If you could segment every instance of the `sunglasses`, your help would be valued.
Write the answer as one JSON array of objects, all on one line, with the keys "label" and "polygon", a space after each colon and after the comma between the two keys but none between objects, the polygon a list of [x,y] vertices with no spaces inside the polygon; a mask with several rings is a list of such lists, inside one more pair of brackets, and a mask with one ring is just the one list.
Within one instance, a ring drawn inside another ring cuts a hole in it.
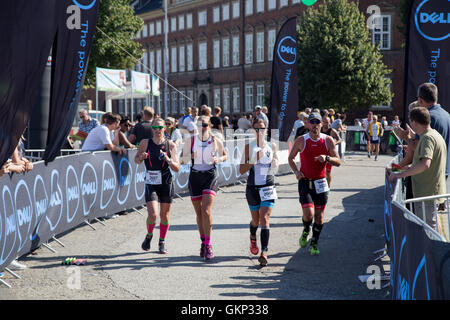
[{"label": "sunglasses", "polygon": [[204,123],[202,122],[201,124],[197,124],[197,126],[199,126],[200,128],[200,126],[204,128],[208,127],[210,125],[208,123]]},{"label": "sunglasses", "polygon": [[258,132],[266,130],[266,128],[254,128],[255,131]]},{"label": "sunglasses", "polygon": [[312,124],[319,124],[322,122],[320,120],[315,119],[308,121]]},{"label": "sunglasses", "polygon": [[170,127],[172,124],[170,123],[166,123],[166,126]]},{"label": "sunglasses", "polygon": [[166,127],[164,126],[152,126],[152,129],[157,130],[161,130]]}]

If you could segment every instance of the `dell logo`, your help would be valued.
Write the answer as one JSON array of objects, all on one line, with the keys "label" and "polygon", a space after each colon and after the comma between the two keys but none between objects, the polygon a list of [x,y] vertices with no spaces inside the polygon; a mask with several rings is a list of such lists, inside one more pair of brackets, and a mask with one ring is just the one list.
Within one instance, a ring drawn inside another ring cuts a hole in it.
[{"label": "dell logo", "polygon": [[421,12],[420,15],[420,23],[425,23],[430,22],[434,24],[437,23],[443,24],[450,23],[450,13],[444,14],[446,13],[442,13],[436,14],[438,13],[434,12],[431,14],[423,12]]},{"label": "dell logo", "polygon": [[450,37],[450,12],[445,12],[448,7],[449,0],[423,0],[417,7],[415,11],[414,18],[415,27],[418,33],[424,38],[431,41],[442,41]]},{"label": "dell logo", "polygon": [[289,65],[294,64],[296,61],[296,41],[293,37],[289,36],[285,36],[287,37],[282,38],[279,43],[277,49],[278,56],[282,62]]}]

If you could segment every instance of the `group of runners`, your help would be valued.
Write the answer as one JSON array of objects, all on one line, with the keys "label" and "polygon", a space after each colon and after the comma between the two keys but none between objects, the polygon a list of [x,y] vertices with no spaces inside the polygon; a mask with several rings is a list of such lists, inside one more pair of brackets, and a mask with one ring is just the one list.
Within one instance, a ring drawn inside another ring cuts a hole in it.
[{"label": "group of runners", "polygon": [[[147,233],[141,247],[144,251],[149,251],[158,215],[160,216],[159,254],[167,253],[165,242],[170,223],[170,210],[174,194],[174,187],[171,171],[179,172],[181,164],[191,164],[188,186],[192,204],[196,213],[196,220],[201,241],[200,250],[200,257],[207,261],[214,258],[211,242],[212,228],[212,209],[218,187],[217,164],[227,160],[227,154],[221,139],[215,137],[211,130],[210,116],[200,116],[197,121],[198,133],[187,136],[179,158],[176,145],[165,137],[165,121],[159,117],[152,122],[153,138],[141,140],[134,160],[138,164],[144,162],[146,168],[145,193],[148,215],[146,223]],[[297,138],[289,155],[289,164],[298,180],[299,197],[303,213],[302,217],[304,229],[299,239],[300,247],[305,248],[308,244],[308,237],[312,228],[309,250],[312,255],[319,255],[318,242],[323,225],[324,212],[328,198],[327,166],[339,166],[341,162],[336,149],[336,140],[331,136],[321,132],[323,124],[321,116],[313,112],[308,119],[309,132]],[[278,158],[276,145],[272,142],[267,141],[267,125],[261,118],[253,121],[254,139],[246,145],[239,169],[241,175],[248,173],[246,189],[246,197],[251,215],[249,227],[250,235],[250,252],[255,256],[259,255],[258,261],[262,267],[268,265],[268,254],[270,230],[269,219],[277,197],[275,182],[275,175],[278,169]],[[300,167],[296,165],[295,158],[300,153]],[[260,226],[260,250],[257,239],[257,231]]]}]

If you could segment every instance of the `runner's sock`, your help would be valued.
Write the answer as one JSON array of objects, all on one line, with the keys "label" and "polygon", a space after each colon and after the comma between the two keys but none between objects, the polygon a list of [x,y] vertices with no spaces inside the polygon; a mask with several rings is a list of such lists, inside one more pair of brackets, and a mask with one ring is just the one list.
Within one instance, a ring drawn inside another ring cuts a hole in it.
[{"label": "runner's sock", "polygon": [[200,236],[202,244],[205,244],[205,237],[207,237],[203,234],[200,234]]},{"label": "runner's sock", "polygon": [[146,235],[151,236],[153,235],[153,230],[156,224],[157,223],[149,224],[148,220],[147,218],[147,222],[146,222],[148,234]]},{"label": "runner's sock", "polygon": [[256,227],[252,225],[251,221],[250,223],[250,227],[249,225],[250,231],[250,233],[252,237],[252,239],[256,239],[256,233],[258,228],[258,224]]},{"label": "runner's sock", "polygon": [[160,225],[160,240],[165,240],[165,238],[169,228],[169,221],[166,222],[168,223],[165,223],[161,222]]},{"label": "runner's sock", "polygon": [[313,221],[312,220],[308,221],[305,221],[302,217],[302,220],[304,228],[304,232],[305,232],[309,233],[310,231],[310,227]]},{"label": "runner's sock", "polygon": [[261,229],[261,235],[260,233],[261,241],[261,250],[264,251],[268,251],[268,245],[269,241],[270,231],[269,227],[265,226],[262,226]]},{"label": "runner's sock", "polygon": [[204,244],[208,246],[209,245],[211,245],[211,237],[205,236],[205,240]]},{"label": "runner's sock", "polygon": [[313,235],[311,241],[317,244],[319,239],[320,234],[323,227],[323,224],[321,225],[314,223],[313,226]]}]

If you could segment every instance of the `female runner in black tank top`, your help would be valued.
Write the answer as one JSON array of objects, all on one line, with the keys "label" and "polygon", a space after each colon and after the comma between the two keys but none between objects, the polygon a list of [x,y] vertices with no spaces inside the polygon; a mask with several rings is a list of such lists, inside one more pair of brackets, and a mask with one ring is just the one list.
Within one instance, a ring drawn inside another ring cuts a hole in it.
[{"label": "female runner in black tank top", "polygon": [[153,236],[153,230],[155,226],[158,215],[158,201],[160,204],[160,229],[159,252],[163,254],[167,253],[165,246],[165,239],[169,226],[170,209],[173,197],[173,186],[172,175],[169,168],[176,172],[180,169],[178,158],[176,145],[165,138],[165,121],[160,118],[153,120],[152,126],[153,134],[153,139],[143,139],[139,145],[138,151],[135,157],[135,162],[139,164],[144,161],[147,170],[146,175],[145,194],[148,216],[146,223],[147,227],[147,234],[141,248],[147,252],[150,248],[150,242]]}]

